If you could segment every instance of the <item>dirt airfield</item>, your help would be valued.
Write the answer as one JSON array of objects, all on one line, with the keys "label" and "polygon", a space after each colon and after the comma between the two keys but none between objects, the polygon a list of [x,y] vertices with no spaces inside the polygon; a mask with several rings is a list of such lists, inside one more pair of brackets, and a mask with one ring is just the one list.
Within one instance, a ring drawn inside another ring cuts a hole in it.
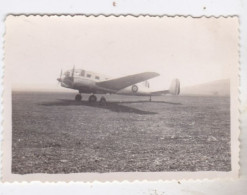
[{"label": "dirt airfield", "polygon": [[200,171],[231,171],[230,142],[230,97],[171,96],[153,97],[153,102],[149,102],[147,97],[135,97],[111,95],[106,96],[108,103],[105,107],[97,104],[91,104],[87,102],[88,95],[83,95],[82,102],[74,102],[75,93],[16,92],[12,93],[12,110],[12,172],[17,174],[40,173],[69,173],[92,172],[133,172]]}]

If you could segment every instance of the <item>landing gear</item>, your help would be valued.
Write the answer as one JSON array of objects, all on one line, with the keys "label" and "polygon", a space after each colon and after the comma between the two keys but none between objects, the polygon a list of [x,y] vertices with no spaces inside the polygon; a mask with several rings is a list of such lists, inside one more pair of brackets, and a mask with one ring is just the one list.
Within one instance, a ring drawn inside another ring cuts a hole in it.
[{"label": "landing gear", "polygon": [[[88,103],[93,103],[97,102],[97,97],[94,95],[90,95],[88,101],[90,102]],[[106,99],[103,95],[100,99],[99,104],[103,106],[106,105]],[[76,102],[77,101],[81,101],[82,97],[81,94],[77,94],[75,97]]]},{"label": "landing gear", "polygon": [[81,101],[82,97],[81,94],[77,94],[75,97],[76,102],[77,101]]},{"label": "landing gear", "polygon": [[107,105],[106,104],[106,99],[103,95],[100,99],[99,104],[103,106]]},{"label": "landing gear", "polygon": [[91,103],[93,103],[97,101],[97,97],[94,95],[90,95],[88,101]]}]

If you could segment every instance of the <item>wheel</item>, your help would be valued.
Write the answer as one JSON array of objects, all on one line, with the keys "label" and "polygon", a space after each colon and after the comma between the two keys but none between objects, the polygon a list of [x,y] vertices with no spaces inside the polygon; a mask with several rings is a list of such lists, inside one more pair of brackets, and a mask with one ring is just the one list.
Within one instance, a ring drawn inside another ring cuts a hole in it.
[{"label": "wheel", "polygon": [[92,103],[96,102],[97,101],[97,97],[94,95],[90,95],[89,98],[89,102]]},{"label": "wheel", "polygon": [[81,101],[82,97],[80,94],[77,94],[75,97],[76,102],[77,101]]},{"label": "wheel", "polygon": [[101,97],[100,102],[99,100],[100,105],[104,105],[102,106],[106,105],[106,98],[105,97]]}]

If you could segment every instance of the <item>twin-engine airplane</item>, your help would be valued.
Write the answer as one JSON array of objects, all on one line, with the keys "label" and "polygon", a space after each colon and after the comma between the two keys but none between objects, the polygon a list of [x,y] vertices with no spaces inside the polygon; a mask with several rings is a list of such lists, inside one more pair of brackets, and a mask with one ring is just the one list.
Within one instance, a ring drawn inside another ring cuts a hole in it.
[{"label": "twin-engine airplane", "polygon": [[[97,98],[94,94],[116,94],[127,95],[144,96],[148,96],[150,97],[149,101],[151,101],[151,96],[156,96],[168,94],[179,95],[180,91],[180,83],[178,79],[174,79],[171,84],[169,90],[157,91],[153,91],[150,89],[150,85],[148,81],[150,79],[159,76],[159,74],[154,72],[145,72],[137,74],[122,77],[113,79],[107,76],[88,71],[81,69],[77,69],[73,68],[73,69],[67,71],[63,74],[61,70],[60,78],[57,79],[60,83],[62,87],[74,89],[79,91],[79,95],[78,93],[75,97],[75,101],[81,101],[82,98],[81,93],[91,94],[88,100],[90,102],[96,102]],[[106,103],[106,97],[102,96],[99,101],[102,105]]]}]

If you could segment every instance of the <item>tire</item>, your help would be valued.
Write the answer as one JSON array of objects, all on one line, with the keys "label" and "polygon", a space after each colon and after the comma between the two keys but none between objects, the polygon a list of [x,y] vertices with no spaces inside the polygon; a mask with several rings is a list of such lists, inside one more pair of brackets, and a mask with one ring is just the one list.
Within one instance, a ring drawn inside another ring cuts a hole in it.
[{"label": "tire", "polygon": [[77,101],[81,101],[82,97],[80,94],[77,94],[75,97],[76,102]]},{"label": "tire", "polygon": [[91,103],[95,103],[97,101],[97,97],[95,95],[91,95],[89,98],[89,102]]},{"label": "tire", "polygon": [[100,101],[99,102],[100,105],[105,106],[106,104],[106,98],[105,97],[101,97]]}]

